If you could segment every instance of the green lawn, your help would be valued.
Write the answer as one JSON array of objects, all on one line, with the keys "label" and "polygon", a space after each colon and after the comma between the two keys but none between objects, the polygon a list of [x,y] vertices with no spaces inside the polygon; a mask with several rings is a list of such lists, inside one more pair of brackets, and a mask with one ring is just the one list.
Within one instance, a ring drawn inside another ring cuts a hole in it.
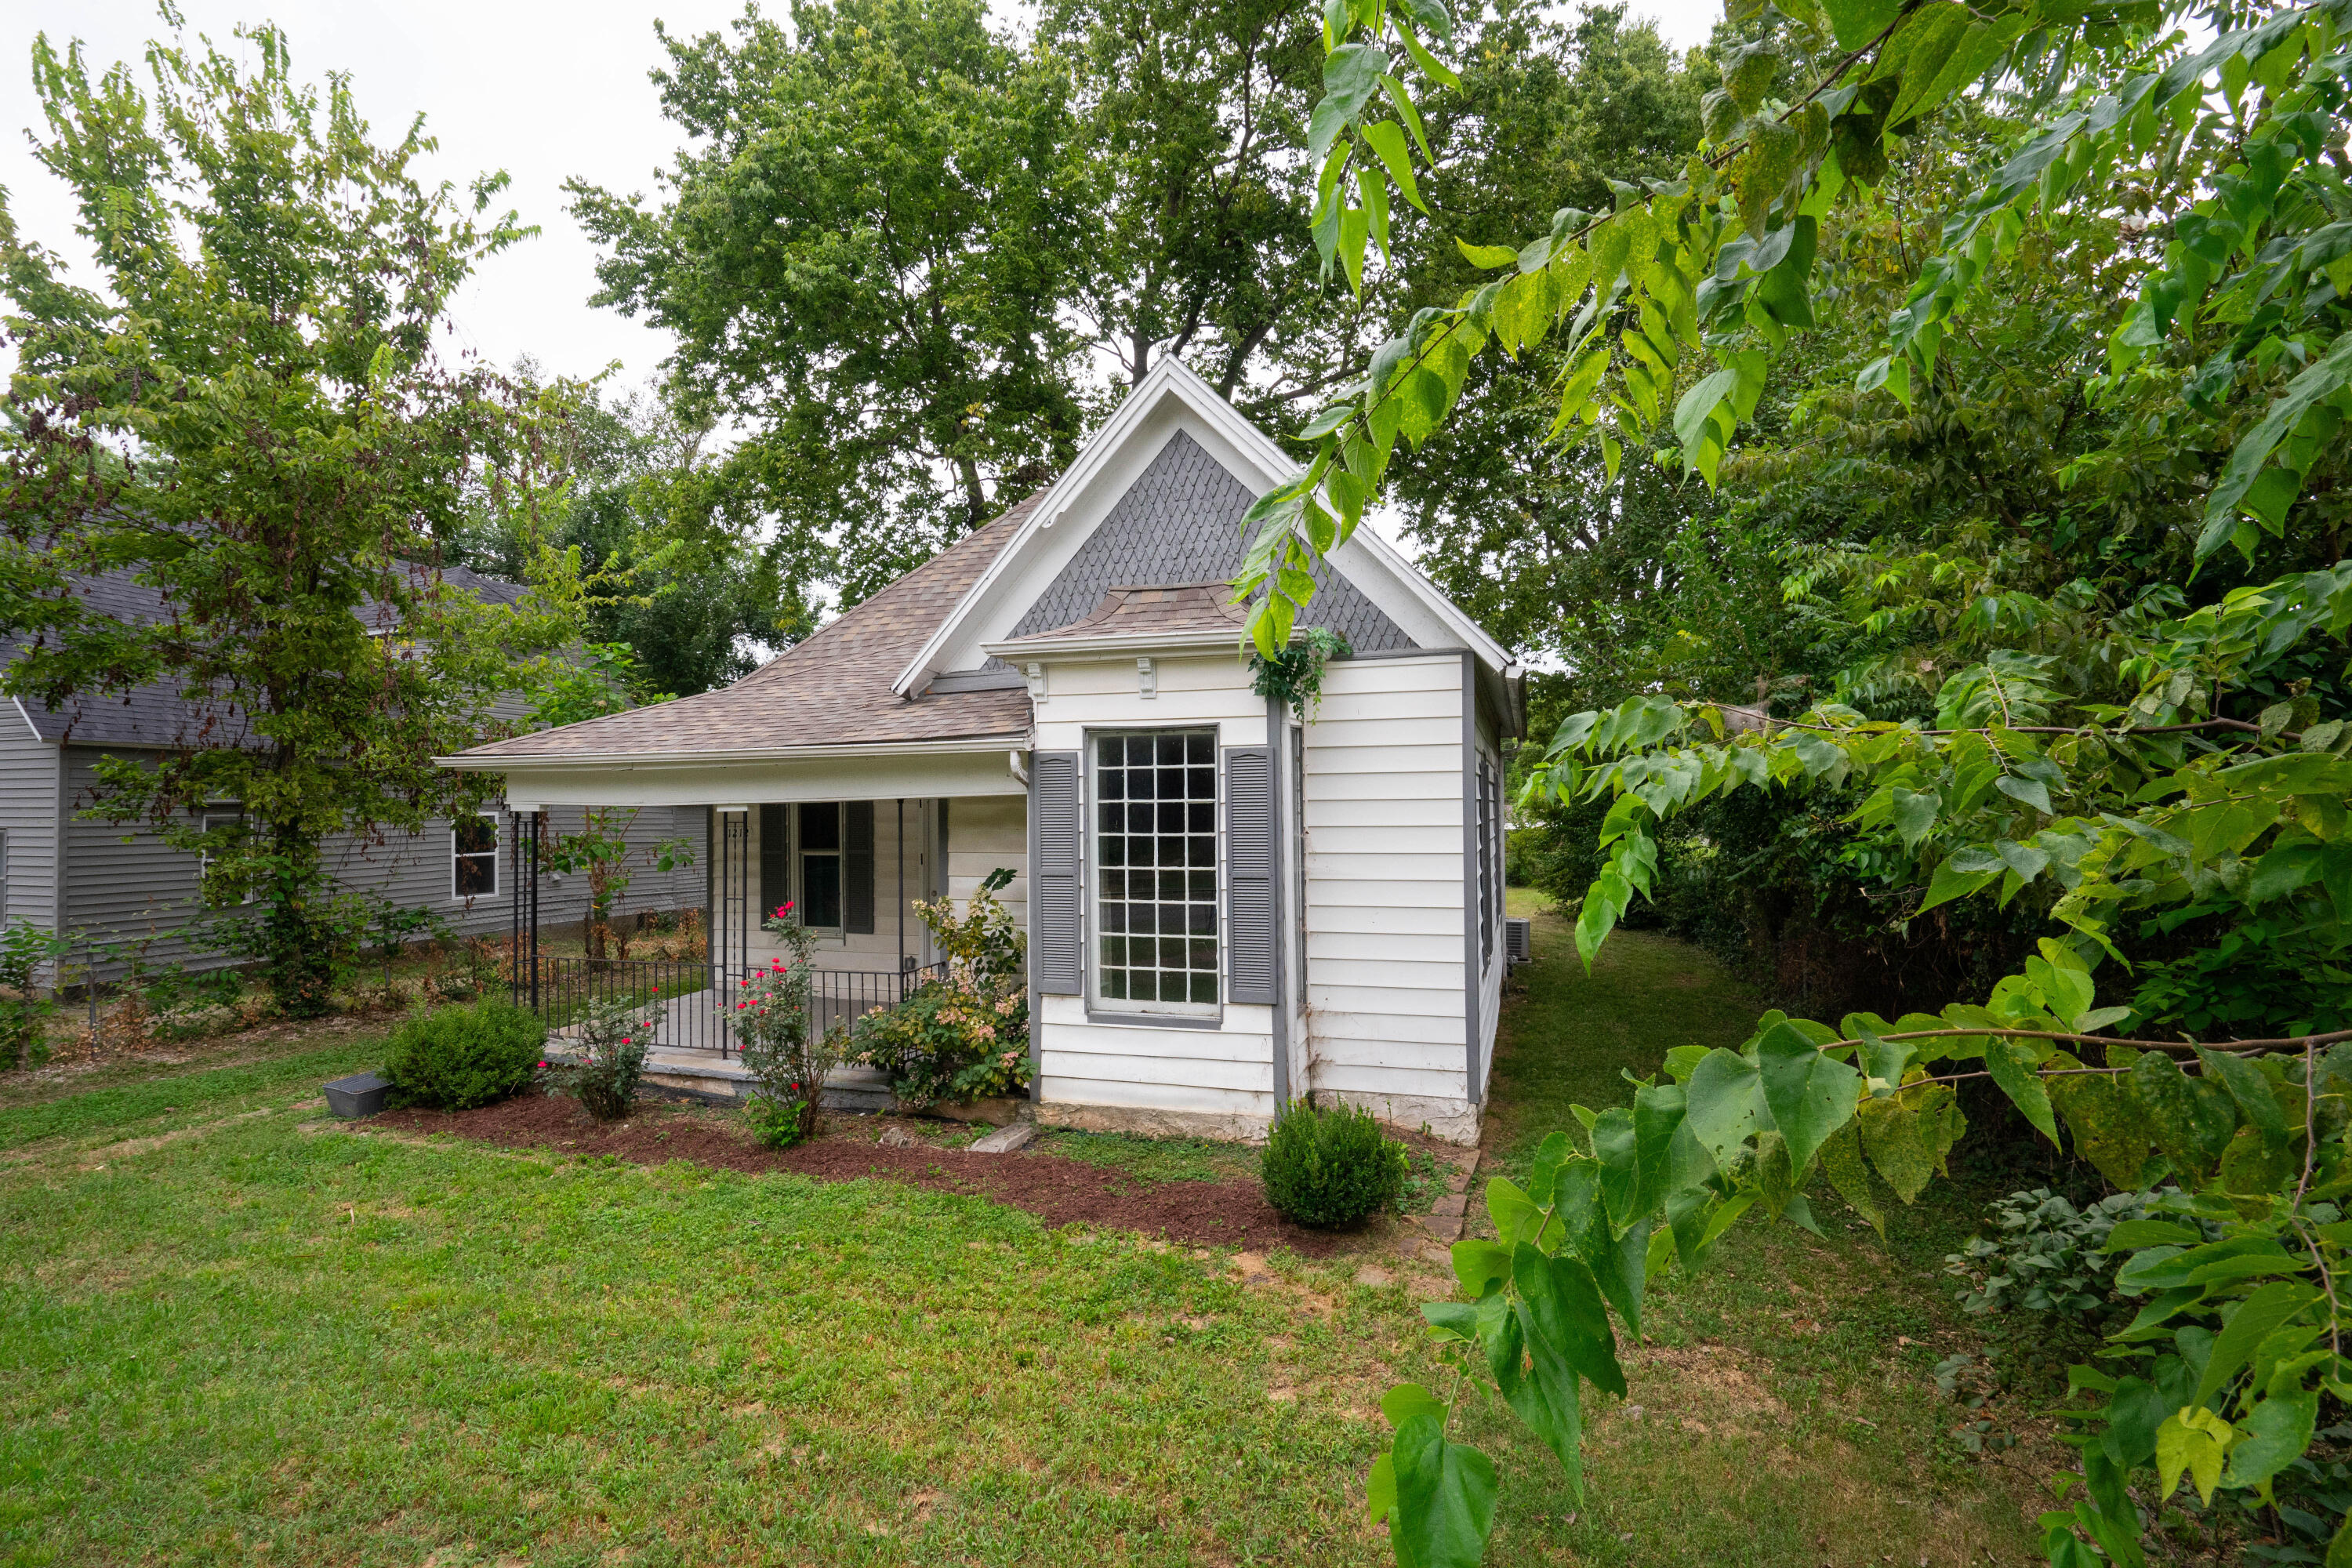
[{"label": "green lawn", "polygon": [[[1016,1210],[891,1185],[607,1165],[351,1132],[302,1108],[323,1078],[371,1061],[373,1041],[361,1037],[226,1066],[0,1099],[0,1552],[6,1563],[1382,1563],[1385,1542],[1362,1518],[1360,1478],[1385,1434],[1373,1403],[1391,1381],[1432,1375],[1408,1280],[1357,1284],[1358,1258],[1321,1266],[1169,1252],[1127,1237],[1049,1232]],[[1956,1451],[1928,1371],[1953,1332],[1935,1268],[1952,1226],[1912,1211],[1891,1255],[1862,1234],[1734,1233],[1715,1273],[1663,1290],[1629,1403],[1596,1417],[1588,1500],[1569,1500],[1549,1460],[1485,1414],[1467,1423],[1506,1468],[1497,1563],[1796,1564],[2028,1560],[2018,1502]],[[1686,949],[1629,932],[1588,982],[1549,918],[1496,1065],[1493,1150],[1523,1149],[1577,1101],[1603,1105],[1682,1039],[1738,1042],[1754,1008]],[[1142,1182],[1226,1174],[1230,1152],[1056,1135],[1056,1152],[1122,1165]]]}]

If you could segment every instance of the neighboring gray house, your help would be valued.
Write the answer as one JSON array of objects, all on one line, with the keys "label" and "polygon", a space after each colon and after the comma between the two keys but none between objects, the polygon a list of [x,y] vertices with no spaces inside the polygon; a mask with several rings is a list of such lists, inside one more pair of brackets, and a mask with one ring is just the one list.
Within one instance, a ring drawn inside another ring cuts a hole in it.
[{"label": "neighboring gray house", "polygon": [[[16,699],[0,700],[0,916],[105,945],[183,927],[200,909],[201,857],[170,848],[150,826],[84,818],[94,799],[98,758],[179,750],[217,716],[155,684],[116,699],[53,710]],[[435,819],[421,832],[370,843],[354,837],[330,841],[328,856],[344,887],[410,908],[430,909],[460,935],[503,935],[509,930],[511,858],[504,852],[505,813],[493,801],[485,815],[460,825]],[[622,914],[702,903],[705,875],[697,866],[656,873],[650,850],[663,840],[684,837],[699,847],[705,829],[701,810],[643,809],[629,827],[634,875]],[[160,609],[159,595],[123,571],[76,581],[79,591],[97,608],[125,620],[151,619]],[[586,879],[541,877],[541,925],[578,922],[586,915]],[[524,589],[462,568],[448,568],[444,579],[491,603],[513,603]],[[165,938],[148,950],[150,962],[188,961],[194,967],[215,967],[231,961]],[[554,812],[551,833],[578,831],[581,811]],[[237,803],[223,801],[202,815],[236,813]]]}]

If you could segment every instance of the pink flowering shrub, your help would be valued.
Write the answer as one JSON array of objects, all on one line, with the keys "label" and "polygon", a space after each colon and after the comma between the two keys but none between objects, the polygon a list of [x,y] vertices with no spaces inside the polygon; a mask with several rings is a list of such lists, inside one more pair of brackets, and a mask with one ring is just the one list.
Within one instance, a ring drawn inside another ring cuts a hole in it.
[{"label": "pink flowering shrub", "polygon": [[949,963],[947,979],[924,984],[897,1006],[866,1014],[856,1024],[851,1042],[855,1058],[886,1071],[899,1100],[916,1105],[1007,1095],[1024,1090],[1030,1080],[1028,1004],[1019,930],[994,895],[1012,877],[1001,869],[986,879],[960,912],[950,900],[915,906]]},{"label": "pink flowering shrub", "polygon": [[732,1011],[731,1022],[744,1064],[758,1080],[748,1112],[754,1132],[770,1147],[785,1149],[813,1135],[816,1129],[820,1092],[824,1077],[840,1059],[838,1041],[834,1037],[815,1037],[811,1026],[812,972],[808,961],[815,938],[793,918],[793,905],[787,901],[763,921],[763,928],[788,947],[792,956],[774,960],[739,981],[734,995],[721,1002]]},{"label": "pink flowering shrub", "polygon": [[598,1121],[616,1121],[629,1114],[642,1074],[647,1052],[666,1015],[666,1008],[657,996],[648,1001],[611,999],[592,1003],[577,1024],[577,1036],[551,1041],[562,1054],[550,1057],[546,1071],[551,1093],[572,1095]]}]

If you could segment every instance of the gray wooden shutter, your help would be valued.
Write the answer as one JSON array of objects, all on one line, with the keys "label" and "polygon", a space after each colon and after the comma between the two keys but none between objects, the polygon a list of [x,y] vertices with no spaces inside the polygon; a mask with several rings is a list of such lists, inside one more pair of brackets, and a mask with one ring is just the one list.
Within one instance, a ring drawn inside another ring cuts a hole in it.
[{"label": "gray wooden shutter", "polygon": [[1030,887],[1032,950],[1030,959],[1036,989],[1042,994],[1076,995],[1084,990],[1083,854],[1084,818],[1079,752],[1034,752],[1031,763],[1032,864]]},{"label": "gray wooden shutter", "polygon": [[789,808],[785,805],[771,804],[759,805],[760,877],[760,906],[758,917],[761,921],[772,917],[776,910],[793,898],[790,881]]},{"label": "gray wooden shutter", "polygon": [[852,801],[845,805],[843,868],[844,930],[855,933],[872,933],[876,928],[876,894],[875,809],[873,801]]},{"label": "gray wooden shutter", "polygon": [[1229,1002],[1273,1005],[1278,999],[1275,879],[1278,868],[1273,769],[1268,747],[1228,747],[1224,752],[1228,894],[1226,972]]}]

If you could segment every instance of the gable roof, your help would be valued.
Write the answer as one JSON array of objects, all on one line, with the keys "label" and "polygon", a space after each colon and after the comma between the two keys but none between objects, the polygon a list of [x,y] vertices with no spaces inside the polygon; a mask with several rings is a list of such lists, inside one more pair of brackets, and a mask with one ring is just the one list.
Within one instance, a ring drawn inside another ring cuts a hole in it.
[{"label": "gable roof", "polygon": [[[1169,435],[1157,452],[1008,634],[1015,639],[1069,625],[1098,605],[1104,594],[1123,584],[1207,584],[1230,598],[1230,582],[1244,564],[1246,544],[1240,526],[1256,495],[1181,426]],[[1312,569],[1318,592],[1299,621],[1300,626],[1326,626],[1340,634],[1357,653],[1412,649],[1414,640],[1326,557]],[[1247,616],[1237,612],[1232,618],[1236,643]]]},{"label": "gable roof", "polygon": [[[1077,514],[1095,483],[1129,457],[1129,447],[1171,410],[1185,417],[1239,467],[1234,476],[1255,498],[1296,475],[1298,465],[1266,435],[1177,358],[1169,355],[1154,366],[1082,448],[1074,463],[1044,492],[1016,534],[1003,546],[948,616],[898,673],[892,689],[903,693],[919,690],[940,671],[958,667],[951,655],[976,643],[984,618],[1006,616],[1003,594],[1045,548],[1044,541],[1056,526]],[[1454,647],[1468,648],[1498,676],[1510,662],[1508,654],[1371,527],[1363,527],[1333,554],[1342,573],[1379,604],[1371,580],[1385,581]]]},{"label": "gable roof", "polygon": [[892,690],[891,677],[1033,512],[1040,496],[1033,496],[842,615],[754,672],[728,688],[476,747],[449,761],[466,766],[593,761],[606,758],[654,761],[725,753],[790,752],[814,747],[987,739],[1016,741],[1028,733],[1032,713],[1025,690],[1018,687],[930,692],[908,700]]},{"label": "gable roof", "polygon": [[[45,743],[152,750],[242,744],[247,735],[242,712],[232,704],[189,700],[175,682],[153,680],[103,698],[78,698],[60,708],[48,708],[23,697],[15,700],[37,739]],[[139,581],[134,568],[69,577],[70,590],[91,610],[116,621],[152,625],[169,614],[161,590]],[[526,596],[526,587],[456,565],[438,568],[443,583],[492,605],[511,605]],[[22,637],[0,638],[0,665],[11,663],[26,644]],[[377,618],[373,599],[355,607],[354,614],[373,623]],[[435,569],[412,563],[411,572],[420,576]]]}]

